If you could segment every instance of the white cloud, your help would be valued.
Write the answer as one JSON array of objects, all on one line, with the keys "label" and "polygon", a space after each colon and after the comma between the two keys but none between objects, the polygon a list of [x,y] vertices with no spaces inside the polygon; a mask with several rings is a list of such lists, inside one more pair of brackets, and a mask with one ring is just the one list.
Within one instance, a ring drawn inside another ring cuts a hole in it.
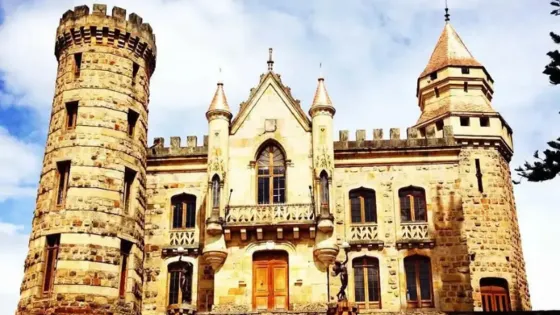
[{"label": "white cloud", "polygon": [[40,156],[41,150],[39,146],[34,144],[26,143],[9,134],[6,129],[0,126],[0,202],[8,198],[27,196],[34,196],[36,193],[36,185],[38,182],[38,178],[41,161]]},{"label": "white cloud", "polygon": [[[110,8],[116,4],[140,15],[151,24],[157,36],[158,64],[152,83],[150,110],[150,137],[206,133],[205,110],[213,95],[219,66],[223,68],[226,93],[233,109],[248,96],[249,89],[258,83],[258,75],[266,70],[267,47],[275,47],[275,68],[306,110],[313,96],[319,63],[323,62],[327,87],[337,109],[335,128],[352,130],[366,128],[370,138],[372,128],[407,127],[414,123],[419,114],[415,96],[416,77],[423,69],[443,26],[443,1],[424,0],[332,1],[327,0],[267,2],[268,8],[257,2],[225,0],[167,1],[106,1]],[[453,24],[476,58],[486,65],[496,82],[496,92],[493,106],[506,117],[514,130],[516,150],[512,166],[517,166],[537,148],[543,148],[546,140],[560,134],[556,101],[560,90],[548,86],[547,79],[541,72],[547,61],[546,52],[555,48],[548,36],[549,31],[557,29],[558,18],[548,16],[550,8],[546,1],[536,4],[534,0],[506,1],[461,0],[450,1]],[[0,42],[5,49],[0,49],[0,70],[7,85],[0,101],[16,100],[16,106],[29,106],[48,118],[57,64],[53,55],[55,29],[62,13],[83,1],[32,1],[0,0],[0,5],[7,13],[4,24],[0,25]],[[515,188],[532,298],[535,308],[560,308],[548,284],[560,282],[560,276],[548,273],[558,259],[551,240],[560,239],[553,217],[557,217],[558,181],[545,184],[524,184]],[[22,143],[0,129],[0,144],[14,144],[20,154],[9,153],[6,158],[12,167],[0,171],[0,192],[8,191],[10,195],[34,194],[27,184],[37,181],[38,170],[29,170],[27,165],[40,165],[36,146]]]},{"label": "white cloud", "polygon": [[13,314],[16,308],[19,296],[19,290],[23,276],[23,269],[24,261],[27,253],[28,235],[22,232],[23,227],[0,221],[0,255],[2,262],[2,268],[0,268],[0,279],[2,279],[2,285],[0,285],[0,309],[6,310],[8,314]]}]

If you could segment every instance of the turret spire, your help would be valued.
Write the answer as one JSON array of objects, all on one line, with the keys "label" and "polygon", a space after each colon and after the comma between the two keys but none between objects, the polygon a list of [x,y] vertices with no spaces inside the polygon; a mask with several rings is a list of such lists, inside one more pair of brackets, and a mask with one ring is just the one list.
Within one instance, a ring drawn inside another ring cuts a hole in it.
[{"label": "turret spire", "polygon": [[318,79],[318,83],[314,98],[309,112],[312,117],[314,111],[318,108],[328,109],[332,110],[333,115],[334,113],[334,107],[326,89],[322,72],[322,65],[320,62],[320,74]]},{"label": "turret spire", "polygon": [[445,17],[445,21],[448,22],[450,21],[450,16],[449,11],[448,2],[449,1],[445,0],[445,13],[446,11]]},{"label": "turret spire", "polygon": [[420,76],[423,77],[445,67],[452,66],[460,67],[464,66],[479,67],[483,66],[474,58],[452,26],[450,22],[446,22],[444,29],[438,41],[427,66]]},{"label": "turret spire", "polygon": [[271,72],[273,71],[273,66],[274,62],[272,58],[273,48],[269,48],[269,58],[267,62],[268,66],[268,71]]},{"label": "turret spire", "polygon": [[223,111],[231,114],[231,113],[224,90],[223,89],[223,82],[221,76],[221,67],[219,70],[219,79],[217,84],[217,88],[214,96],[207,112],[207,114],[214,111]]}]

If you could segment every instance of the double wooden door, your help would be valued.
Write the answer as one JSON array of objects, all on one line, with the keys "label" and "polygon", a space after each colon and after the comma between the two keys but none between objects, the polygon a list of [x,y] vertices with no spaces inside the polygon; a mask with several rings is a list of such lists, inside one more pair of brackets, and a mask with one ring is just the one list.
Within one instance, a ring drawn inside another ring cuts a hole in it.
[{"label": "double wooden door", "polygon": [[511,309],[509,298],[509,295],[507,289],[501,286],[482,286],[481,289],[481,294],[483,307],[483,311],[488,312],[493,312],[510,311]]},{"label": "double wooden door", "polygon": [[259,252],[254,255],[253,270],[253,308],[256,310],[288,310],[288,257],[286,253],[282,252]]}]

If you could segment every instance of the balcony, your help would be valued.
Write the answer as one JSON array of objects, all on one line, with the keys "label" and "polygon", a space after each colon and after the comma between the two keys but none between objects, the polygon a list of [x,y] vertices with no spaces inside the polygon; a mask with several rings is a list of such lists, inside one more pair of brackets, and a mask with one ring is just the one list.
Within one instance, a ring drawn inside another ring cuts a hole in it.
[{"label": "balcony", "polygon": [[315,237],[315,223],[316,216],[312,204],[286,204],[248,205],[230,206],[226,208],[226,213],[224,225],[224,231],[226,240],[231,240],[231,231],[239,231],[241,240],[247,240],[247,233],[253,231],[256,233],[256,239],[261,240],[265,231],[275,231],[277,239],[284,239],[284,231],[290,231],[296,239],[300,237],[301,232],[308,231],[311,238]]},{"label": "balcony", "polygon": [[398,237],[397,246],[399,249],[404,248],[422,248],[426,247],[433,248],[435,244],[435,239],[430,232],[428,222],[403,222],[400,226]]},{"label": "balcony", "polygon": [[174,255],[176,250],[179,248],[183,248],[188,252],[192,252],[197,253],[199,248],[198,239],[195,228],[189,228],[187,229],[183,229],[173,230],[169,231],[169,245],[163,248],[164,255]]},{"label": "balcony", "polygon": [[356,245],[359,247],[363,246],[372,247],[378,247],[380,250],[383,246],[383,242],[379,238],[378,227],[377,223],[352,223],[349,230],[349,243],[352,245]]}]

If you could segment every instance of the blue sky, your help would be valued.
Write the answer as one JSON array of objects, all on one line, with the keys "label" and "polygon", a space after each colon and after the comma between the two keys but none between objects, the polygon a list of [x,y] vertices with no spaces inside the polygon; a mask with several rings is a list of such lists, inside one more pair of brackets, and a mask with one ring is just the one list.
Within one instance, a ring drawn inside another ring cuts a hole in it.
[{"label": "blue sky", "polygon": [[[358,0],[262,1],[216,0],[210,1],[115,0],[106,2],[110,7],[117,5],[137,13],[152,25],[157,37],[158,63],[152,82],[149,137],[198,135],[200,140],[207,128],[204,113],[212,97],[221,66],[227,96],[234,113],[265,70],[268,46],[274,48],[275,68],[307,111],[314,92],[321,61],[328,91],[336,107],[335,128],[352,130],[366,129],[369,138],[374,128],[407,127],[413,125],[420,114],[415,95],[416,79],[425,66],[443,27],[443,0]],[[42,158],[53,93],[56,62],[53,54],[56,25],[63,12],[85,2],[62,0],[0,0],[0,179],[0,256],[4,260],[0,275],[4,282],[0,289],[0,307],[14,308],[17,301]],[[486,66],[496,82],[493,107],[502,114],[514,130],[515,155],[511,165],[515,167],[531,156],[535,149],[544,149],[546,141],[560,135],[558,99],[560,88],[551,86],[541,71],[548,60],[546,52],[556,48],[547,34],[553,30],[560,32],[560,19],[549,15],[551,8],[547,0],[449,0],[453,25],[475,57]],[[560,257],[556,247],[560,232],[555,223],[560,221],[560,180],[542,184],[525,183],[515,188],[517,204],[533,306],[538,309],[560,309],[560,302],[555,296],[551,285],[560,282],[560,273],[551,273]]]}]

